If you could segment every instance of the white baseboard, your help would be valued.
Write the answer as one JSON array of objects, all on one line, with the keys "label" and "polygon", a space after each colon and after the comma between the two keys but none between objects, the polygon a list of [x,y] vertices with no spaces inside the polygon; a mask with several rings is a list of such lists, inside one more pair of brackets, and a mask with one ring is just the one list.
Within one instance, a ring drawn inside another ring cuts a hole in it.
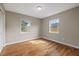
[{"label": "white baseboard", "polygon": [[42,37],[45,39],[49,40],[60,43],[60,44],[64,44],[64,45],[68,46],[79,49],[79,47],[74,45],[72,45],[68,43],[62,42],[55,40],[50,39],[46,37]]},{"label": "white baseboard", "polygon": [[[49,40],[60,43],[61,44],[62,44],[72,47],[79,49],[79,47],[74,45],[72,45],[68,43],[62,42],[55,40],[50,39],[46,37],[42,37],[43,38]],[[26,40],[22,40],[15,42],[4,44],[6,45],[4,46],[9,45],[22,42],[27,41],[29,40],[27,39]],[[37,39],[37,38],[31,38],[33,39],[28,39],[30,40]],[[39,38],[40,38],[39,36],[38,39]]]},{"label": "white baseboard", "polygon": [[[20,43],[20,42],[29,41],[29,40],[37,39],[37,38],[25,39],[25,40],[21,40],[16,42],[11,42],[11,43],[5,43],[5,47],[6,45],[11,45],[11,44]],[[39,37],[38,37],[39,38]]]}]

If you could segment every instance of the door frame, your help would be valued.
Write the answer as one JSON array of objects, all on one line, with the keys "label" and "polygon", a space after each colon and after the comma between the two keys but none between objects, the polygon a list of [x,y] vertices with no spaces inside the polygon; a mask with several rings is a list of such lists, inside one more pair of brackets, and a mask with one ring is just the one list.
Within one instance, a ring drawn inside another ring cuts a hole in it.
[{"label": "door frame", "polygon": [[0,50],[1,53],[2,50],[5,45],[5,13],[2,7],[0,5],[0,11],[3,15],[3,46]]}]

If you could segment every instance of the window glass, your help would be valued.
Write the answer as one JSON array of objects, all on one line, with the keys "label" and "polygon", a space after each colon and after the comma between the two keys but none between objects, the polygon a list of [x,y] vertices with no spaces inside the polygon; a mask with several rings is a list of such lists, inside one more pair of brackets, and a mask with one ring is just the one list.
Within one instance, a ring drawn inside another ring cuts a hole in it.
[{"label": "window glass", "polygon": [[54,20],[50,20],[49,23],[49,32],[52,33],[59,33],[59,19],[52,19]]}]

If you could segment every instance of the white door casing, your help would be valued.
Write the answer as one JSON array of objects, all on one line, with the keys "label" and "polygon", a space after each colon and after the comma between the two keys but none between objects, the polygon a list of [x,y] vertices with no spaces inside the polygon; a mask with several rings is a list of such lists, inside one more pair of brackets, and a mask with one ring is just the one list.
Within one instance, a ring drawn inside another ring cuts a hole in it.
[{"label": "white door casing", "polygon": [[4,15],[0,9],[0,53],[4,45]]}]

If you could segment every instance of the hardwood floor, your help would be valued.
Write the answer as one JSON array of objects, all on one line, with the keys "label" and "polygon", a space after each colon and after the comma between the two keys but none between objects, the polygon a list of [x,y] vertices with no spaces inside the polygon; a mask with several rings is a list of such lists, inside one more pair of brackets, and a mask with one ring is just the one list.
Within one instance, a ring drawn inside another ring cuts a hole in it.
[{"label": "hardwood floor", "polygon": [[79,56],[79,49],[77,49],[63,45],[58,43],[49,41],[44,39],[36,39],[38,40],[33,40],[19,43],[14,44],[6,46],[7,47],[4,47],[3,51],[0,53],[4,56]]}]

